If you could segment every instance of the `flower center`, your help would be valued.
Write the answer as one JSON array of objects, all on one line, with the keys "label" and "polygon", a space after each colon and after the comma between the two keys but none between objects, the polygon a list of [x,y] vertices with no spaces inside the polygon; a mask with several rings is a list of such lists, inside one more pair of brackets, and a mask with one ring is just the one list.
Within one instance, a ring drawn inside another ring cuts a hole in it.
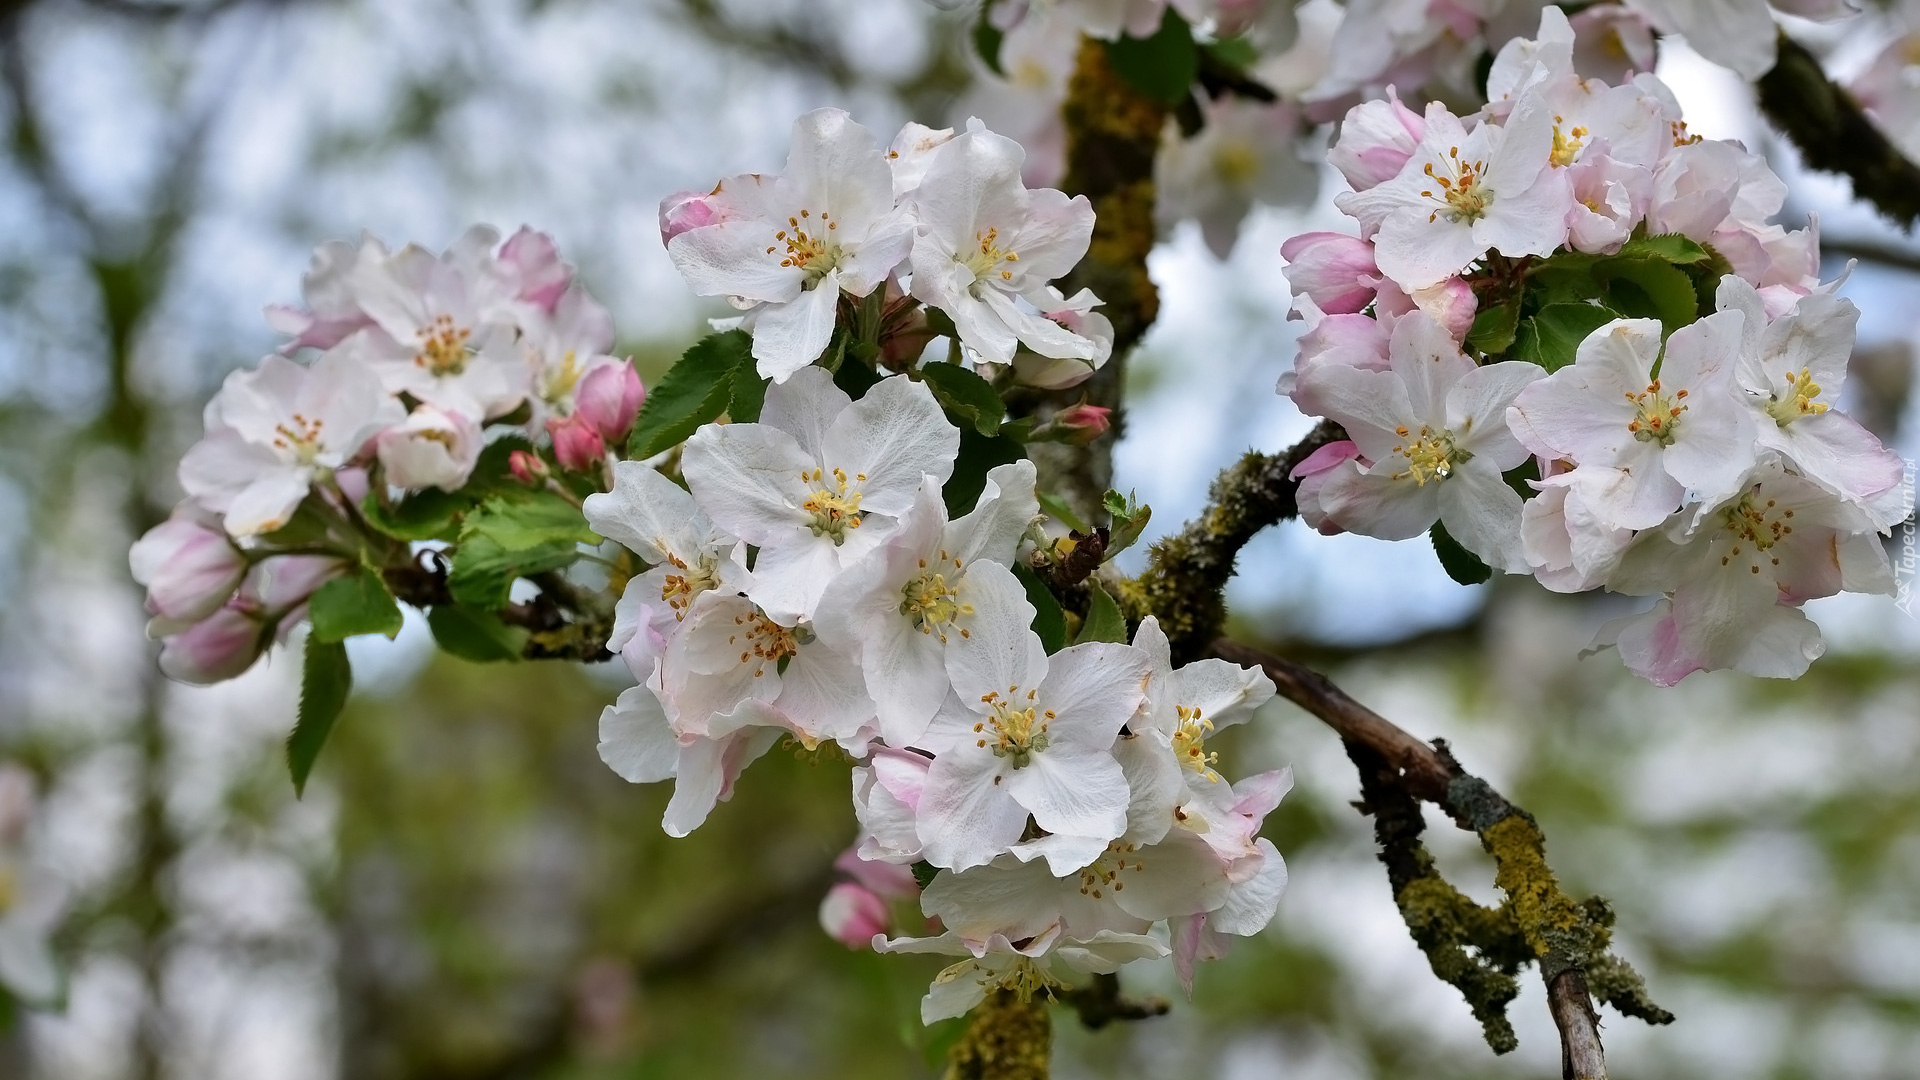
[{"label": "flower center", "polygon": [[766,254],[780,253],[784,245],[784,254],[779,266],[805,270],[807,288],[836,266],[839,250],[828,234],[837,231],[837,223],[824,211],[815,224],[810,209],[801,209],[797,217],[789,217],[787,229],[777,231],[775,235],[776,244],[766,248]]},{"label": "flower center", "polygon": [[668,563],[681,573],[665,575],[661,589],[661,599],[671,607],[677,619],[684,619],[686,612],[695,598],[701,593],[717,587],[718,579],[716,563],[710,558],[702,559],[697,568],[690,568],[685,561],[674,555],[668,555]]},{"label": "flower center", "polygon": [[935,986],[943,985],[973,973],[982,986],[991,989],[1004,989],[1012,991],[1021,1002],[1030,1002],[1035,994],[1044,992],[1051,998],[1055,991],[1069,989],[1068,985],[1031,958],[1018,955],[1003,971],[996,972],[985,964],[972,958],[960,961],[940,971],[931,982]]},{"label": "flower center", "polygon": [[321,443],[324,422],[317,419],[310,420],[297,412],[292,415],[290,422],[276,426],[273,444],[276,449],[289,452],[302,464],[312,464],[322,448]]},{"label": "flower center", "polygon": [[1121,875],[1128,871],[1138,872],[1144,869],[1144,863],[1137,860],[1129,863],[1125,857],[1137,851],[1137,845],[1116,840],[1110,843],[1104,853],[1092,864],[1080,871],[1080,893],[1095,899],[1102,899],[1106,892],[1122,892],[1125,883]]},{"label": "flower center", "polygon": [[977,747],[990,749],[994,756],[1012,758],[1012,768],[1019,769],[1029,764],[1032,754],[1044,751],[1050,743],[1048,732],[1050,722],[1058,717],[1052,710],[1041,710],[1035,705],[1036,691],[1028,691],[1025,696],[1025,706],[1020,708],[1017,686],[1010,687],[1005,700],[996,691],[982,696],[981,701],[989,705],[992,711],[991,715],[974,726],[974,732],[983,736],[976,743]]},{"label": "flower center", "polygon": [[1783,389],[1774,393],[1766,409],[1767,414],[1775,419],[1778,426],[1783,428],[1793,421],[1806,416],[1818,415],[1828,411],[1830,406],[1813,401],[1822,393],[1821,387],[1811,378],[1810,369],[1803,367],[1798,374],[1788,376]]},{"label": "flower center", "polygon": [[1177,705],[1176,710],[1181,724],[1172,737],[1172,748],[1181,765],[1214,783],[1221,778],[1211,767],[1218,759],[1218,752],[1209,753],[1204,748],[1204,740],[1215,728],[1211,721],[1204,720],[1198,707]]},{"label": "flower center", "polygon": [[1235,140],[1224,142],[1214,152],[1214,166],[1221,179],[1230,187],[1245,187],[1260,174],[1260,157],[1256,148],[1244,141]]},{"label": "flower center", "polygon": [[[859,528],[864,515],[860,508],[861,492],[849,490],[849,480],[845,472],[837,468],[832,471],[833,484],[827,485],[822,468],[816,468],[809,472],[802,472],[801,480],[812,487],[802,509],[813,518],[810,527],[815,536],[829,535],[836,547],[843,544],[847,530]],[[853,483],[864,483],[867,478],[865,474],[856,474]]]},{"label": "flower center", "polygon": [[1688,406],[1676,403],[1684,400],[1688,395],[1688,390],[1681,389],[1670,398],[1663,392],[1660,379],[1654,379],[1638,394],[1629,393],[1624,396],[1636,406],[1635,418],[1626,426],[1638,441],[1655,442],[1664,448],[1672,444],[1678,425],[1678,420]]},{"label": "flower center", "polygon": [[468,356],[467,343],[472,331],[456,325],[449,315],[440,315],[428,326],[419,330],[420,346],[413,362],[437,377],[462,375]]},{"label": "flower center", "polygon": [[1733,547],[1719,560],[1723,567],[1742,557],[1748,543],[1753,549],[1752,561],[1747,563],[1750,573],[1757,575],[1762,572],[1759,559],[1765,557],[1772,566],[1780,565],[1780,556],[1770,554],[1770,550],[1793,532],[1791,520],[1795,515],[1793,508],[1779,508],[1775,499],[1758,502],[1750,492],[1722,514],[1724,527],[1733,537]]},{"label": "flower center", "polygon": [[559,403],[572,395],[583,373],[583,367],[578,361],[575,351],[569,349],[555,366],[538,365],[542,370],[541,398],[548,403]]},{"label": "flower center", "polygon": [[996,272],[1002,281],[1010,281],[1013,275],[1011,269],[1000,269],[1002,263],[1016,263],[1019,259],[1019,253],[999,247],[997,227],[990,227],[986,232],[977,234],[979,252],[955,261],[961,261],[974,273],[976,281]]},{"label": "flower center", "polygon": [[1472,223],[1482,219],[1495,194],[1484,186],[1485,162],[1466,162],[1459,159],[1459,147],[1452,147],[1441,163],[1447,175],[1438,175],[1432,163],[1426,165],[1423,172],[1439,186],[1440,191],[1422,190],[1421,195],[1440,204],[1440,208],[1430,214],[1430,224],[1443,215],[1452,223]]},{"label": "flower center", "polygon": [[1395,429],[1400,438],[1411,440],[1393,448],[1395,454],[1405,457],[1408,463],[1407,468],[1391,475],[1391,479],[1398,480],[1411,476],[1419,486],[1448,479],[1457,465],[1471,460],[1473,453],[1456,448],[1452,431],[1446,428],[1437,433],[1424,424],[1415,435],[1409,427],[1402,426]]},{"label": "flower center", "polygon": [[1669,121],[1669,127],[1673,145],[1677,148],[1698,143],[1703,141],[1703,136],[1689,133],[1687,125],[1684,121]]},{"label": "flower center", "polygon": [[761,678],[768,663],[777,665],[783,660],[794,656],[801,641],[802,632],[797,628],[782,627],[768,619],[763,613],[756,610],[747,615],[735,616],[734,621],[738,629],[728,637],[728,644],[742,646],[738,662],[743,665],[753,664],[755,678]]},{"label": "flower center", "polygon": [[1577,158],[1590,131],[1585,126],[1575,126],[1563,133],[1561,125],[1566,121],[1556,114],[1550,156],[1551,165],[1558,167],[1570,166]]},{"label": "flower center", "polygon": [[[900,614],[909,618],[915,628],[924,634],[937,635],[942,645],[947,642],[945,627],[955,621],[959,615],[972,615],[973,608],[957,601],[957,585],[949,583],[945,575],[949,554],[942,549],[939,562],[930,568],[926,559],[919,560],[920,574],[902,586],[902,600],[898,609]],[[950,560],[957,577],[963,566],[962,559],[954,558]],[[970,630],[962,628],[958,631],[963,638],[971,638]]]}]

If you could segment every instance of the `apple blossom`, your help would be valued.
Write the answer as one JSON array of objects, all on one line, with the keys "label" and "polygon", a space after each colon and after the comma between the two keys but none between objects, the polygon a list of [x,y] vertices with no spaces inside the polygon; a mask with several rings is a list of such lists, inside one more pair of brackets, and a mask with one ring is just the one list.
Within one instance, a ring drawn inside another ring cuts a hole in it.
[{"label": "apple blossom", "polygon": [[628,435],[645,398],[645,388],[630,361],[617,360],[591,366],[580,381],[575,400],[576,412],[608,443],[618,443]]},{"label": "apple blossom", "polygon": [[867,297],[907,255],[913,228],[911,215],[895,205],[892,174],[871,133],[839,109],[820,109],[796,119],[786,171],[774,178],[750,173],[725,179],[709,199],[719,210],[717,220],[680,231],[667,242],[669,256],[698,294],[724,296],[747,313],[760,374],[781,383],[824,353],[836,324],[840,295]]},{"label": "apple blossom", "polygon": [[400,423],[380,434],[376,445],[386,483],[410,489],[433,487],[452,492],[464,485],[474,469],[483,442],[480,427],[471,417],[421,403]]},{"label": "apple blossom", "polygon": [[184,626],[211,615],[229,600],[249,568],[244,553],[232,542],[216,516],[189,500],[176,508],[169,520],[154,527],[132,546],[129,555],[133,579],[147,588],[146,609],[154,617]]},{"label": "apple blossom", "polygon": [[718,802],[727,800],[740,773],[775,744],[783,733],[775,727],[746,727],[713,737],[686,737],[675,734],[653,689],[645,684],[628,688],[615,703],[604,708],[599,723],[599,754],[613,772],[632,783],[651,783],[673,778],[676,787],[662,818],[662,827],[670,836],[684,837],[703,824]]},{"label": "apple blossom", "polygon": [[553,442],[556,460],[563,470],[577,472],[593,468],[601,462],[606,454],[605,439],[578,413],[569,416],[548,418],[545,426]]},{"label": "apple blossom", "polygon": [[1318,171],[1301,157],[1299,142],[1304,122],[1297,107],[1287,102],[1268,104],[1228,96],[1210,100],[1203,106],[1204,124],[1192,138],[1181,138],[1172,126],[1155,161],[1156,219],[1164,231],[1180,221],[1195,220],[1212,254],[1225,260],[1233,250],[1242,222],[1255,203],[1271,206],[1303,206],[1312,202],[1318,190]]},{"label": "apple blossom", "polygon": [[984,1000],[989,990],[1009,990],[1025,1001],[1040,993],[1052,994],[1071,985],[1054,973],[1055,959],[1071,971],[1107,975],[1130,961],[1166,956],[1169,949],[1151,936],[1101,931],[1084,940],[1066,938],[1057,925],[1029,939],[1014,943],[1002,935],[994,935],[977,947],[966,944],[952,932],[928,938],[875,938],[874,949],[883,953],[935,953],[966,957],[938,973],[921,1004],[921,1017],[925,1025],[964,1014]]}]

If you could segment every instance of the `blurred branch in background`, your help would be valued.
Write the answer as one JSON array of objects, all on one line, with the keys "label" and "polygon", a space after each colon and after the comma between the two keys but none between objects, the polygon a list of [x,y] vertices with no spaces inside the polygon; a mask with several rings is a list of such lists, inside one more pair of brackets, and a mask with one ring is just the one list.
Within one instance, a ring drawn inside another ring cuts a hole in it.
[{"label": "blurred branch in background", "polygon": [[1910,229],[1920,217],[1920,167],[1906,158],[1845,90],[1828,78],[1817,57],[1783,31],[1779,34],[1777,64],[1757,81],[1759,106],[1770,121],[1795,144],[1809,167],[1849,177],[1856,198],[1867,201],[1895,224]]}]

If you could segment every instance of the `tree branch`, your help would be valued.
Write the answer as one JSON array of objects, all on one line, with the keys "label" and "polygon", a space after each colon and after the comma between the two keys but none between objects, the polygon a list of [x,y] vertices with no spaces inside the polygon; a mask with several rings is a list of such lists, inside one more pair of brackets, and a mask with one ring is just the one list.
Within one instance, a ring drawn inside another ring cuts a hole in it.
[{"label": "tree branch", "polygon": [[[1361,774],[1364,813],[1372,813],[1397,905],[1436,974],[1463,992],[1497,1053],[1516,1046],[1503,1009],[1513,996],[1512,975],[1527,960],[1539,964],[1561,1039],[1565,1080],[1604,1080],[1605,1069],[1593,996],[1649,1023],[1666,1024],[1674,1017],[1650,1001],[1638,973],[1609,951],[1613,915],[1603,898],[1575,901],[1560,888],[1544,856],[1545,841],[1532,817],[1458,764],[1443,740],[1429,746],[1352,698],[1326,677],[1292,661],[1223,639],[1214,643],[1213,654],[1237,664],[1261,667],[1284,696],[1340,733]],[[1417,801],[1438,805],[1462,828],[1475,833],[1495,861],[1497,883],[1507,899],[1494,911],[1474,905],[1441,877],[1419,841],[1422,824]]]},{"label": "tree branch", "polygon": [[1845,90],[1830,80],[1813,54],[1783,32],[1779,35],[1777,63],[1756,84],[1759,106],[1773,124],[1797,147],[1809,167],[1850,177],[1855,196],[1873,204],[1885,217],[1908,229],[1920,218],[1920,166],[1907,159]]}]

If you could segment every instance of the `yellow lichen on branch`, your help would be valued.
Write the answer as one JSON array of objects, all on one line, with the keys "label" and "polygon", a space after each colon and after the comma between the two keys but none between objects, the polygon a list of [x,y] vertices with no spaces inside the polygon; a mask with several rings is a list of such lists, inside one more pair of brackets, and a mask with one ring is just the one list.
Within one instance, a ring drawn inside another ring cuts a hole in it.
[{"label": "yellow lichen on branch", "polygon": [[1051,1043],[1051,1020],[1045,998],[1037,996],[1024,999],[1010,990],[997,990],[972,1010],[967,1031],[949,1052],[944,1080],[1048,1080]]}]

